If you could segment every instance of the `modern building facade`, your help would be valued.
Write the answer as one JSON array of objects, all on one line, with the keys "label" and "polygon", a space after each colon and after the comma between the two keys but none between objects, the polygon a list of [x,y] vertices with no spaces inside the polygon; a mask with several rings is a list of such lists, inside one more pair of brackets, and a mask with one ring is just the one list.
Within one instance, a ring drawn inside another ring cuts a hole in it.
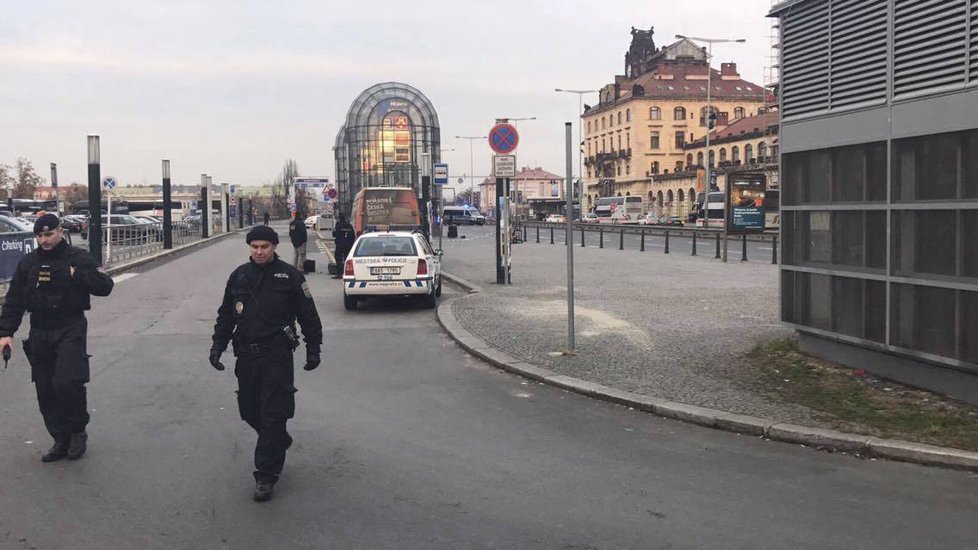
[{"label": "modern building facade", "polygon": [[978,403],[978,221],[978,0],[790,0],[777,5],[770,15],[779,18],[781,33],[781,116],[783,264],[781,270],[782,320],[798,330],[805,350],[848,364]]},{"label": "modern building facade", "polygon": [[632,30],[632,42],[625,56],[625,74],[616,76],[613,83],[602,87],[598,105],[586,109],[583,115],[585,168],[584,208],[589,209],[599,196],[640,195],[647,198],[652,176],[690,169],[685,144],[704,138],[707,128],[707,84],[712,82],[711,105],[716,117],[716,128],[722,128],[734,121],[763,112],[769,96],[764,87],[741,79],[735,63],[723,63],[719,71],[712,69],[705,50],[686,39],[658,49],[653,41],[653,30]]},{"label": "modern building facade", "polygon": [[[429,99],[418,90],[406,84],[391,82],[375,85],[361,93],[351,105],[344,124],[338,132],[334,147],[339,210],[348,214],[355,194],[363,187],[412,187],[420,193],[422,176],[430,171],[431,165],[440,161],[440,129],[437,115]],[[432,187],[433,198],[437,199],[438,188]]]}]

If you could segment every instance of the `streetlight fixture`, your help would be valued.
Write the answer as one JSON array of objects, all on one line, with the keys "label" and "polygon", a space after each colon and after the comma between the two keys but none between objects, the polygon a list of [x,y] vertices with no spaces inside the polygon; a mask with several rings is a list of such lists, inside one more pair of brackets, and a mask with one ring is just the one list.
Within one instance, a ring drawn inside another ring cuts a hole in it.
[{"label": "streetlight fixture", "polygon": [[[578,135],[578,145],[579,168],[578,174],[579,188],[579,195],[583,196],[583,146],[584,142],[582,137],[583,115],[583,103],[582,99],[584,94],[596,93],[600,90],[577,90],[554,88],[555,92],[578,94],[579,100],[579,112],[580,114],[578,124],[579,128]],[[568,215],[572,216],[573,212]]]},{"label": "streetlight fixture", "polygon": [[464,136],[456,135],[455,139],[464,139],[469,140],[470,146],[470,170],[469,174],[470,182],[470,196],[469,200],[471,203],[474,199],[474,168],[473,170],[474,163],[473,144],[474,140],[480,140],[487,139],[489,136]]},{"label": "streetlight fixture", "polygon": [[706,120],[707,124],[706,137],[705,188],[703,205],[704,219],[704,227],[709,228],[709,197],[711,180],[710,151],[710,134],[712,130],[713,119],[712,98],[712,45],[716,43],[745,43],[747,39],[722,39],[694,37],[677,34],[675,38],[688,40],[696,42],[702,42],[708,44],[707,63],[708,73],[707,96],[707,109]]}]

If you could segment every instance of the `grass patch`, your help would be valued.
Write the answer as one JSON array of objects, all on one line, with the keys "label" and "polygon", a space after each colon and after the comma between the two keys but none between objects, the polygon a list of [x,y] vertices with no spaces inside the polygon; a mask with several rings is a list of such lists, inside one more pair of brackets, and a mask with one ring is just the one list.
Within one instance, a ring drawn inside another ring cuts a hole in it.
[{"label": "grass patch", "polygon": [[794,339],[787,338],[758,345],[747,355],[751,365],[756,368],[761,389],[778,400],[802,405],[819,413],[819,419],[845,431],[978,451],[978,408],[934,393],[906,386],[868,374],[861,370],[844,367],[808,356],[800,352]]}]

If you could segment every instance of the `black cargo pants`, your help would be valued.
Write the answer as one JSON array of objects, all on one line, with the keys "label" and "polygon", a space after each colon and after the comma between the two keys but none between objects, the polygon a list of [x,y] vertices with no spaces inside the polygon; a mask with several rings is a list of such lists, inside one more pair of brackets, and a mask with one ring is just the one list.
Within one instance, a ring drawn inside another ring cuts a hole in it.
[{"label": "black cargo pants", "polygon": [[284,346],[253,355],[242,349],[238,354],[235,370],[239,388],[237,398],[241,418],[255,430],[258,436],[254,459],[256,469],[254,473],[256,480],[276,481],[283,469],[287,449],[292,445],[292,439],[286,429],[287,420],[295,415],[295,398],[293,353],[291,348]]},{"label": "black cargo pants", "polygon": [[90,420],[87,404],[87,393],[85,385],[89,380],[89,356],[87,352],[87,320],[81,315],[77,320],[58,328],[31,327],[28,340],[24,341],[24,349],[32,368],[32,380],[35,385],[39,407],[48,431],[56,441],[69,441],[71,434],[84,431]]}]

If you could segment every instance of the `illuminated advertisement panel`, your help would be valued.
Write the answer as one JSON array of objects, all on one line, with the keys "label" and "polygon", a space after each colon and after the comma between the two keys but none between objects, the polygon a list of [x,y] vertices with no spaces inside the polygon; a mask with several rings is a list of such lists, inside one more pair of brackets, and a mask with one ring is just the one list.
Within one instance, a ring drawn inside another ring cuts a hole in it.
[{"label": "illuminated advertisement panel", "polygon": [[727,174],[727,202],[729,206],[727,220],[727,231],[733,233],[762,232],[765,228],[765,217],[764,200],[766,188],[766,177],[760,173],[745,173],[741,174]]}]

